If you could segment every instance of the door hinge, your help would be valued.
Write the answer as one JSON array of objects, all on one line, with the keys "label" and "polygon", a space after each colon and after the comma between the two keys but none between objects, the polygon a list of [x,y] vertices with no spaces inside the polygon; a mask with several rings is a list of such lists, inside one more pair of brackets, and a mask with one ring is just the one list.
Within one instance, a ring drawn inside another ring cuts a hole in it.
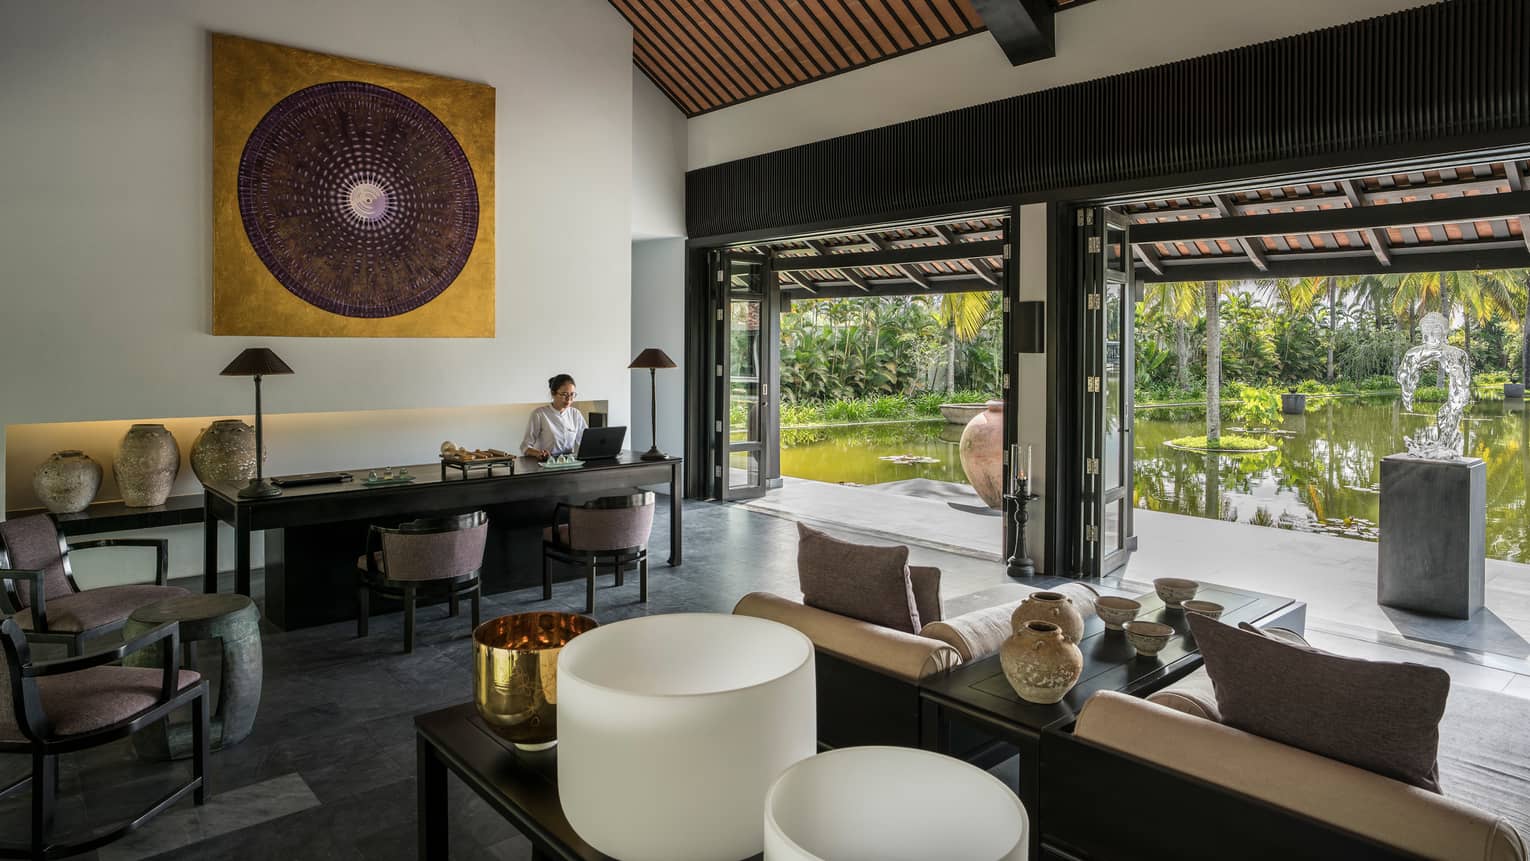
[{"label": "door hinge", "polygon": [[1005,390],[1009,390],[1011,383],[1010,376],[1009,372],[1002,375],[1002,388]]},{"label": "door hinge", "polygon": [[1008,242],[1003,245],[1003,259],[1009,260],[1011,256],[1011,246]]},{"label": "door hinge", "polygon": [[1085,223],[1088,225],[1093,225],[1095,221],[1095,212],[1093,208],[1089,208],[1085,210]]},{"label": "door hinge", "polygon": [[1099,475],[1100,471],[1100,458],[1086,458],[1086,474],[1091,475]]},{"label": "door hinge", "polygon": [[721,465],[714,465],[714,477],[721,478],[723,474],[723,469]]},{"label": "door hinge", "polygon": [[1102,238],[1098,236],[1089,237],[1087,245],[1089,253],[1093,254],[1098,253],[1102,250]]},{"label": "door hinge", "polygon": [[1076,213],[1076,224],[1081,227],[1085,226],[1086,210],[1081,208]]},{"label": "door hinge", "polygon": [[1003,299],[1002,308],[1002,312],[1006,314],[1011,313],[1011,299],[1006,295]]},{"label": "door hinge", "polygon": [[721,308],[716,309],[716,318],[718,322],[724,321],[725,317],[725,311]]},{"label": "door hinge", "polygon": [[1097,543],[1099,539],[1098,527],[1093,525],[1087,525],[1085,531],[1085,538],[1090,543]]},{"label": "door hinge", "polygon": [[723,269],[719,268],[716,272],[716,280],[718,284],[722,284],[724,281],[724,276],[725,274]]},{"label": "door hinge", "polygon": [[1089,376],[1087,379],[1087,391],[1090,393],[1101,393],[1101,377],[1097,376]]},{"label": "door hinge", "polygon": [[1102,302],[1100,293],[1094,292],[1087,295],[1086,305],[1088,310],[1097,311],[1101,309]]},{"label": "door hinge", "polygon": [[769,383],[761,383],[761,402],[767,402],[770,394],[770,387]]},{"label": "door hinge", "polygon": [[718,378],[723,376],[723,367],[721,364],[717,364],[715,374]]},{"label": "door hinge", "polygon": [[724,429],[722,420],[717,420],[715,423],[715,432],[722,433]]}]

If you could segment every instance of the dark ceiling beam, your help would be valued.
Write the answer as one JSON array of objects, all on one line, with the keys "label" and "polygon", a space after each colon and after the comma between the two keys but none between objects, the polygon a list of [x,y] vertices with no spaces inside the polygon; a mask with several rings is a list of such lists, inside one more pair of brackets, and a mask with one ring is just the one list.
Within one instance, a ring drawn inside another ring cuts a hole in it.
[{"label": "dark ceiling beam", "polygon": [[832,253],[817,240],[809,240],[807,244],[815,253],[806,256],[779,257],[774,261],[778,271],[828,269],[844,269],[848,267],[885,266],[932,262],[945,262],[982,257],[999,257],[1003,255],[1003,240],[995,240],[959,243],[954,245],[921,246],[860,253]]},{"label": "dark ceiling beam", "polygon": [[[1456,195],[1500,193],[1505,181],[1497,178],[1444,182],[1432,185],[1383,187],[1373,191],[1360,191],[1364,204],[1393,203],[1404,197],[1427,197],[1441,193]],[[1272,207],[1311,206],[1335,206],[1350,200],[1346,192],[1338,192],[1237,202],[1236,214],[1264,213]],[[1166,217],[1216,215],[1219,211],[1214,204],[1150,210],[1133,210],[1126,213],[1138,224],[1160,223],[1151,219]]]},{"label": "dark ceiling beam", "polygon": [[1049,0],[972,0],[972,4],[1013,66],[1019,66],[1030,62],[1055,56],[1054,8]]},{"label": "dark ceiling beam", "polygon": [[1144,265],[1155,275],[1164,276],[1164,269],[1157,253],[1152,247],[1141,244],[1133,244],[1133,250]]},{"label": "dark ceiling beam", "polygon": [[979,278],[994,288],[1000,288],[999,275],[990,266],[986,260],[979,258],[969,260],[974,271]]},{"label": "dark ceiling beam", "polygon": [[1297,235],[1377,228],[1443,224],[1519,216],[1530,213],[1530,191],[1420,201],[1350,209],[1333,209],[1305,212],[1250,215],[1167,223],[1133,225],[1132,241],[1148,243],[1190,242],[1196,240],[1235,239],[1246,236]]},{"label": "dark ceiling beam", "polygon": [[[1366,228],[1364,232],[1372,251],[1380,263],[1384,266],[1391,266],[1391,261],[1388,242],[1382,228]],[[1357,209],[1366,205],[1366,197],[1354,179],[1345,179],[1340,182],[1340,186],[1344,193],[1351,207]]]},{"label": "dark ceiling beam", "polygon": [[[921,272],[907,265],[899,264],[895,268],[915,283],[925,289],[929,288],[930,282]],[[884,251],[889,250],[888,246],[872,233],[861,234],[862,239],[876,251]]]},{"label": "dark ceiling beam", "polygon": [[[777,273],[783,278],[795,284],[796,288],[805,290],[810,293],[816,293],[816,284],[808,282],[808,280],[794,272],[785,271]],[[786,285],[782,285],[783,289],[791,289]]]},{"label": "dark ceiling beam", "polygon": [[[1518,159],[1511,159],[1505,162],[1506,175],[1512,192],[1525,192],[1525,178],[1519,163]],[[1521,237],[1530,249],[1530,219],[1522,215],[1516,219],[1521,231]]]},{"label": "dark ceiling beam", "polygon": [[1422,272],[1530,268],[1530,250],[1517,240],[1511,243],[1495,242],[1476,243],[1488,247],[1459,250],[1425,251],[1394,246],[1391,266],[1383,267],[1368,249],[1316,254],[1294,253],[1270,256],[1267,270],[1261,271],[1245,261],[1165,264],[1163,274],[1144,274],[1141,280],[1148,282],[1240,281],[1265,279]]},{"label": "dark ceiling beam", "polygon": [[976,292],[991,292],[993,288],[980,278],[964,276],[932,279],[930,287],[926,290],[917,289],[913,283],[904,279],[869,279],[865,289],[846,281],[816,282],[811,296],[800,295],[805,289],[783,285],[783,295],[789,298],[805,299],[836,298],[865,298],[869,296],[898,296]]},{"label": "dark ceiling beam", "polygon": [[[1268,271],[1268,265],[1262,239],[1255,236],[1239,236],[1237,241],[1253,265],[1261,271]],[[1230,195],[1218,194],[1213,196],[1213,202],[1219,214],[1224,218],[1234,217],[1237,213],[1236,204]]]}]

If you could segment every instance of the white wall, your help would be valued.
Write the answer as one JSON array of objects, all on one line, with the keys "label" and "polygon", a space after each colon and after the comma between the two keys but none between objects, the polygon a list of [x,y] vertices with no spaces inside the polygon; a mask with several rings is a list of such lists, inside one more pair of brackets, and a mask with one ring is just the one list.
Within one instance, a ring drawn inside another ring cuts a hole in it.
[{"label": "white wall", "polygon": [[[677,369],[656,371],[659,448],[670,454],[684,454],[685,343],[684,322],[684,240],[680,238],[635,241],[632,245],[632,337],[633,353],[650,346],[662,348],[678,365]],[[654,438],[650,428],[650,374],[634,370],[632,381],[632,449],[645,450]]]},{"label": "white wall", "polygon": [[[0,294],[0,426],[30,423],[247,414],[250,383],[217,376],[217,371],[245,345],[269,344],[297,371],[268,385],[268,408],[275,413],[436,409],[416,435],[392,436],[376,412],[331,418],[311,431],[346,443],[362,462],[420,462],[433,456],[418,441],[450,438],[475,447],[519,442],[519,426],[492,440],[479,425],[463,425],[456,409],[542,402],[548,375],[562,370],[575,374],[584,397],[609,400],[614,423],[628,421],[633,101],[630,27],[604,0],[267,0],[258,4],[233,0],[0,0]],[[497,336],[491,339],[302,339],[211,336],[211,84],[208,37],[214,30],[490,84],[496,88]],[[277,474],[317,465],[302,455],[314,445],[284,445],[274,420],[269,469]]]},{"label": "white wall", "polygon": [[1215,52],[1423,5],[1425,0],[1099,0],[1056,14],[1057,57],[1016,67],[1012,67],[991,35],[985,32],[695,118],[688,123],[690,168],[697,168],[1026,93]]},{"label": "white wall", "polygon": [[684,236],[685,232],[684,198],[687,144],[685,115],[643,74],[634,68],[632,80],[633,125],[632,132],[633,169],[632,186],[632,239],[637,240]]}]

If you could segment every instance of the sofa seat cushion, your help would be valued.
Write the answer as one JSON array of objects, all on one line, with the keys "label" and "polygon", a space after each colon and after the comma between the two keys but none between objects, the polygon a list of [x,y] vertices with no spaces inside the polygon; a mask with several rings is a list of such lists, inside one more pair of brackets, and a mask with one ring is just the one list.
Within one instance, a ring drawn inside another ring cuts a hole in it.
[{"label": "sofa seat cushion", "polygon": [[1424,857],[1470,861],[1524,861],[1525,845],[1510,823],[1492,811],[1288,745],[1126,695],[1107,691],[1094,695],[1082,709],[1073,732],[1076,737]]},{"label": "sofa seat cushion", "polygon": [[798,522],[798,575],[804,605],[912,634],[922,627],[907,563],[909,551],[906,546],[861,545],[841,540]]},{"label": "sofa seat cushion", "polygon": [[[190,595],[188,591],[180,587],[145,584],[135,584],[96,588],[47,599],[45,606],[49,632],[80,633],[123,622],[137,608],[165,599]],[[33,631],[33,608],[28,607],[12,617],[24,630]]]},{"label": "sofa seat cushion", "polygon": [[940,641],[820,610],[774,594],[757,592],[745,595],[735,606],[733,613],[769,619],[794,627],[810,638],[817,648],[908,681],[917,681],[925,676],[957,666],[962,662],[955,650]]},{"label": "sofa seat cushion", "polygon": [[1449,675],[1439,668],[1409,663],[1364,660],[1335,655],[1238,629],[1193,613],[1188,620],[1215,690],[1215,698],[1225,724],[1439,793],[1437,757],[1440,721],[1450,689]]},{"label": "sofa seat cushion", "polygon": [[[161,696],[162,669],[103,666],[55,676],[46,676],[36,680],[44,714],[52,724],[53,736],[70,736],[88,733],[127,719],[155,705]],[[6,720],[0,727],[0,738],[12,741],[24,741],[13,720]],[[202,678],[196,671],[180,669],[178,681],[181,691],[195,684]]]}]

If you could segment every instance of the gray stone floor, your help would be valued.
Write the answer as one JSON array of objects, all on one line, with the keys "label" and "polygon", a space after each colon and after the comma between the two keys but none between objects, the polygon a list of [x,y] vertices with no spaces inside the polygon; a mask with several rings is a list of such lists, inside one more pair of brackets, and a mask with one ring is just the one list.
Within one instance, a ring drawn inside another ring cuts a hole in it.
[{"label": "gray stone floor", "polygon": [[[290,632],[267,631],[264,641],[265,673],[261,710],[253,733],[244,743],[213,755],[210,767],[215,795],[203,809],[184,802],[139,832],[83,858],[116,861],[143,859],[402,859],[415,857],[413,715],[470,699],[471,647],[467,617],[447,618],[444,606],[422,608],[415,654],[401,655],[402,621],[398,614],[374,618],[369,639],[356,640],[352,622]],[[651,571],[650,602],[639,605],[635,576],[618,589],[603,577],[595,615],[604,623],[647,613],[730,610],[740,596],[755,589],[797,595],[795,567],[796,529],[792,522],[727,505],[686,503],[685,564],[675,570],[658,563]],[[64,759],[61,769],[61,828],[102,827],[135,813],[186,775],[188,765],[149,765],[136,760],[127,741]],[[529,843],[452,779],[453,856],[465,859],[527,859]],[[911,561],[943,568],[943,595],[950,600],[1009,581],[999,564],[914,546]],[[571,580],[557,586],[553,602],[542,602],[539,588],[487,597],[484,617],[533,609],[583,610],[583,581]],[[26,835],[27,796],[0,801],[0,834]],[[0,756],[0,780],[26,772],[26,762],[17,756]],[[667,532],[666,506],[660,504],[655,534]]]}]

